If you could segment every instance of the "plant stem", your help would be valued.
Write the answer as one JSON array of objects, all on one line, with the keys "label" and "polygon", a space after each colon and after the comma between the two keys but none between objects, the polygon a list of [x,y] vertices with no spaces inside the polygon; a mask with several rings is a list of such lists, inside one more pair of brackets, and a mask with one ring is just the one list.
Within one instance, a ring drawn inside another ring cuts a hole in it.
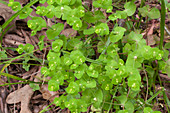
[{"label": "plant stem", "polygon": [[160,29],[161,37],[160,35],[160,40],[159,49],[161,49],[162,51],[163,47],[164,33],[165,19],[165,13],[166,15],[165,8],[165,4],[164,0],[161,0],[161,16]]},{"label": "plant stem", "polygon": [[4,30],[8,25],[11,21],[12,23],[12,19],[13,20],[26,8],[31,6],[40,0],[32,0],[31,2],[26,5],[20,10],[11,17],[2,25],[2,29]]},{"label": "plant stem", "polygon": [[[22,13],[22,11],[26,8],[31,6],[40,0],[33,0],[25,6],[20,10],[8,19],[1,27],[2,29],[0,33],[2,32],[2,34],[0,38],[2,44],[3,31],[9,24],[10,23],[21,13]],[[8,29],[9,30],[11,27]],[[1,45],[1,44],[0,43],[0,45]]]}]

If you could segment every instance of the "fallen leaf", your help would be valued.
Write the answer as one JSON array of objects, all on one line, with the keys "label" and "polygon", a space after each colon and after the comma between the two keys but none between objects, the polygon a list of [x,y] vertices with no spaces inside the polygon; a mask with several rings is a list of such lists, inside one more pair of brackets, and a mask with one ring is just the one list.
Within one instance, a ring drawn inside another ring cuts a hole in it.
[{"label": "fallen leaf", "polygon": [[54,91],[49,91],[48,89],[48,85],[47,84],[43,84],[40,88],[40,90],[39,90],[42,94],[43,98],[50,101],[51,102],[53,102],[55,97],[59,97],[59,92],[58,91],[52,92]]},{"label": "fallen leaf", "polygon": [[[52,92],[54,91],[49,91],[48,89],[48,85],[46,84],[44,84],[40,86],[40,90],[39,90],[42,94],[43,98],[50,101],[50,102],[54,102],[53,101],[55,97],[59,97],[59,92],[58,91]],[[35,82],[39,82],[41,81],[37,78],[42,78],[41,73],[40,71],[39,71],[36,76],[34,80]],[[40,67],[40,69],[41,69],[41,68]]]},{"label": "fallen leaf", "polygon": [[6,101],[8,104],[12,104],[21,102],[21,109],[20,113],[32,113],[29,108],[29,102],[34,92],[30,86],[28,85],[26,85],[20,89],[17,90],[13,92],[8,95]]},{"label": "fallen leaf", "polygon": [[21,37],[17,35],[13,34],[6,34],[4,40],[5,43],[8,44],[15,46],[17,46],[21,44],[25,45],[24,44],[23,41],[24,43],[24,39]]},{"label": "fallen leaf", "polygon": [[149,47],[151,45],[155,45],[156,43],[154,36],[155,35],[151,35],[147,36],[147,38]]},{"label": "fallen leaf", "polygon": [[67,28],[69,29],[65,29],[60,33],[66,36],[67,37],[75,37],[77,35],[77,31],[71,28]]}]

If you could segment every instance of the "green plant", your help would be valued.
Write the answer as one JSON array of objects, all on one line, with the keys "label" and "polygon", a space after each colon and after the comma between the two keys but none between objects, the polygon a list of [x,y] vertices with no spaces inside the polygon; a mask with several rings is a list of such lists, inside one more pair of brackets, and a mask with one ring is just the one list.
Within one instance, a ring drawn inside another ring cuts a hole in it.
[{"label": "green plant", "polygon": [[[156,47],[152,48],[146,44],[146,42],[142,35],[136,31],[127,32],[127,28],[118,25],[116,21],[118,19],[126,19],[132,16],[136,10],[136,6],[133,0],[124,4],[124,10],[113,12],[112,0],[97,0],[93,1],[93,12],[86,8],[82,4],[82,0],[39,0],[43,5],[46,1],[48,3],[48,7],[38,6],[35,12],[41,16],[46,16],[49,18],[59,18],[65,21],[75,30],[77,30],[80,36],[72,37],[69,38],[59,34],[64,28],[64,24],[60,23],[55,24],[50,27],[46,25],[46,22],[40,17],[32,17],[32,19],[27,22],[28,27],[32,30],[31,35],[34,35],[44,27],[49,28],[46,32],[48,39],[52,40],[52,49],[48,52],[47,57],[46,66],[41,68],[41,73],[44,78],[51,77],[48,81],[48,91],[55,91],[60,90],[60,86],[64,86],[65,93],[59,97],[55,98],[53,103],[60,107],[62,109],[67,108],[72,112],[87,112],[87,107],[92,106],[93,111],[100,111],[98,112],[106,111],[108,112],[112,109],[119,113],[133,113],[134,111],[143,112],[152,112],[151,106],[153,98],[148,98],[148,92],[153,93],[150,88],[154,83],[154,81],[148,81],[148,77],[153,80],[157,75],[156,71],[162,70],[166,73],[165,67],[168,65],[161,59],[167,59],[165,51]],[[27,63],[31,57],[36,58],[42,64],[42,60],[37,58],[33,54],[34,46],[30,44],[26,44],[25,46],[21,45],[16,49],[25,59],[23,68],[28,71],[30,66]],[[18,10],[20,11],[12,18],[2,26],[2,30],[4,30],[11,20],[15,17],[19,15],[20,19],[25,18],[33,11],[28,7],[21,8],[20,4],[11,0],[8,5],[15,11]],[[152,19],[159,18],[160,13],[158,9],[154,8],[150,10],[148,6],[143,7],[138,9],[143,17],[147,16]],[[140,95],[141,87],[147,87],[146,98],[142,100],[142,95]],[[40,36],[39,47],[41,51],[44,47],[45,49],[43,40],[45,36]],[[100,9],[104,9],[107,13],[111,13],[107,20]],[[111,21],[116,25],[110,30],[107,22]],[[142,72],[148,72],[143,79],[142,76]],[[154,62],[156,61],[160,62],[159,68]],[[96,57],[95,50],[100,55]],[[36,2],[31,1],[31,5]],[[97,51],[93,48],[97,46]],[[145,82],[150,86],[145,86]],[[165,103],[168,102],[164,97]],[[4,56],[6,58],[3,52],[1,52]],[[153,111],[156,112],[160,111]]]}]

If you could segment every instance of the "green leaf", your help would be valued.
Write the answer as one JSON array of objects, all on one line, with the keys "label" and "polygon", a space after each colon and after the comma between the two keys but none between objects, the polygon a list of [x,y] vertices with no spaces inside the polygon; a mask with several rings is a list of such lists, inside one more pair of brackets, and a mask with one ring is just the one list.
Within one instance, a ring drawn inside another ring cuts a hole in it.
[{"label": "green leaf", "polygon": [[56,80],[50,79],[48,82],[48,90],[51,91],[55,91],[59,90],[59,84],[56,83]]},{"label": "green leaf", "polygon": [[46,15],[48,18],[53,18],[55,14],[55,7],[52,5],[48,5],[46,8],[46,9],[48,12],[47,11]]},{"label": "green leaf", "polygon": [[50,51],[49,51],[47,56],[47,60],[50,61],[55,61],[58,57],[59,59],[60,53],[57,53]]},{"label": "green leaf", "polygon": [[170,64],[167,64],[167,66],[165,68],[166,71],[169,77],[170,77]]},{"label": "green leaf", "polygon": [[128,43],[127,42],[123,48],[123,53],[127,53],[128,54],[131,50],[131,45]]},{"label": "green leaf", "polygon": [[130,78],[129,80],[128,78],[128,86],[132,88],[131,89],[135,91],[139,91],[140,89],[140,85],[139,81],[133,80],[135,79]]},{"label": "green leaf", "polygon": [[120,75],[114,74],[114,76],[112,78],[112,82],[114,85],[118,85],[120,82],[121,84],[122,78]]},{"label": "green leaf", "polygon": [[143,57],[148,60],[152,58],[153,58],[153,56],[151,52],[151,47],[149,46],[144,45],[142,49],[141,47],[141,50],[140,50]]},{"label": "green leaf", "polygon": [[88,11],[87,11],[84,16],[83,19],[85,22],[90,23],[95,23],[97,20],[98,19],[94,18],[94,16],[92,12]]},{"label": "green leaf", "polygon": [[165,53],[157,48],[152,48],[150,51],[152,55],[152,57],[158,59],[156,60],[161,60],[164,54]]},{"label": "green leaf", "polygon": [[54,101],[52,102],[57,106],[61,105],[61,101],[59,97],[55,97]]},{"label": "green leaf", "polygon": [[113,13],[115,14],[111,14],[108,18],[113,21],[118,20],[116,19],[121,18],[121,15],[118,13]]},{"label": "green leaf", "polygon": [[70,99],[69,101],[65,102],[65,106],[71,111],[76,111],[77,107],[77,99]]},{"label": "green leaf", "polygon": [[19,14],[19,19],[24,19],[28,17],[31,13],[31,12],[34,10],[28,7],[27,7],[22,11],[23,12]]},{"label": "green leaf", "polygon": [[88,29],[84,29],[83,32],[84,35],[89,35],[94,33],[95,31],[94,27],[92,27]]},{"label": "green leaf", "polygon": [[33,52],[34,48],[34,46],[28,43],[23,47],[23,50],[27,53]]},{"label": "green leaf", "polygon": [[85,10],[83,6],[78,6],[80,7],[76,8],[76,12],[79,18],[83,17],[85,14]]},{"label": "green leaf", "polygon": [[96,20],[97,21],[101,20],[106,18],[104,15],[102,11],[98,10],[94,12],[94,17]]},{"label": "green leaf", "polygon": [[102,7],[102,4],[101,3],[103,2],[99,1],[94,1],[93,4],[93,6],[97,8]]},{"label": "green leaf", "polygon": [[89,75],[88,76],[96,78],[98,77],[98,71],[92,70],[88,70],[85,72]]},{"label": "green leaf", "polygon": [[42,67],[41,70],[41,74],[47,76],[49,73],[50,75],[49,69],[46,67]]},{"label": "green leaf", "polygon": [[117,27],[113,29],[115,30],[111,32],[110,36],[110,40],[113,44],[114,43],[118,41],[123,38],[124,32],[127,30],[125,28],[121,27]]},{"label": "green leaf", "polygon": [[70,67],[70,69],[75,69],[80,65],[76,64],[72,64]]},{"label": "green leaf", "polygon": [[60,39],[56,39],[56,40],[52,42],[52,48],[55,52],[59,52],[61,48],[63,45],[63,41]]},{"label": "green leaf", "polygon": [[64,57],[64,64],[68,66],[72,64],[73,61],[72,60],[70,57]]},{"label": "green leaf", "polygon": [[90,89],[84,89],[86,90],[82,92],[82,97],[80,98],[86,102],[86,103],[90,103],[91,101],[92,95],[93,95],[92,91],[94,90]]},{"label": "green leaf", "polygon": [[128,110],[119,110],[118,113],[129,113]]},{"label": "green leaf", "polygon": [[67,22],[68,24],[74,26],[72,28],[75,30],[79,30],[82,26],[82,21],[77,17],[71,17],[67,19]]},{"label": "green leaf", "polygon": [[55,0],[47,0],[47,3],[50,5],[55,3],[57,1]]},{"label": "green leaf", "polygon": [[107,53],[110,57],[115,58],[113,57],[117,56],[117,52],[119,51],[118,45],[117,45],[113,43],[109,45],[107,49]]},{"label": "green leaf", "polygon": [[96,0],[98,1],[94,1],[93,4],[94,7],[99,8],[100,7],[104,9],[108,9],[110,5],[111,7],[112,3],[112,0]]},{"label": "green leaf", "polygon": [[93,79],[91,80],[86,81],[86,87],[89,88],[95,88],[96,86],[96,81]]},{"label": "green leaf", "polygon": [[127,100],[127,96],[126,95],[122,95],[115,98],[119,101],[120,101],[120,105],[121,104],[124,106]]},{"label": "green leaf", "polygon": [[28,62],[30,59],[30,57],[25,57],[25,61],[21,62],[23,63],[23,68],[27,71],[29,71],[30,64],[28,64]]},{"label": "green leaf", "polygon": [[126,12],[128,16],[132,16],[135,12],[136,10],[136,6],[134,2],[132,0],[131,2],[127,2],[124,6]]},{"label": "green leaf", "polygon": [[134,111],[134,106],[132,102],[131,101],[127,101],[124,106],[125,106],[125,108],[128,112],[129,113],[133,113]]},{"label": "green leaf", "polygon": [[105,43],[101,42],[103,41],[98,41],[100,42],[97,44],[97,49],[98,53],[102,53],[105,49],[104,46],[105,48]]},{"label": "green leaf", "polygon": [[66,88],[66,92],[70,94],[78,93],[79,91],[79,85],[75,82],[70,82],[68,87]]},{"label": "green leaf", "polygon": [[102,89],[106,90],[107,91],[111,90],[113,86],[113,84],[111,84],[109,80],[105,80],[102,84]]},{"label": "green leaf", "polygon": [[18,2],[10,2],[12,3],[9,2],[8,6],[12,8],[13,11],[16,11],[21,10],[21,4]]},{"label": "green leaf", "polygon": [[44,41],[43,41],[45,37],[45,35],[41,35],[39,38],[39,40],[38,45],[40,50],[42,51],[44,47]]},{"label": "green leaf", "polygon": [[49,66],[50,71],[51,70],[55,70],[56,67],[59,67],[56,69],[61,70],[62,70],[62,66],[60,66],[61,62],[61,60],[59,56],[57,59],[57,56],[54,60],[50,60],[48,64]]},{"label": "green leaf", "polygon": [[0,60],[1,60],[5,58],[7,58],[7,53],[6,55],[5,51],[0,51],[0,57],[1,55]]},{"label": "green leaf", "polygon": [[148,12],[149,8],[149,5],[147,5],[141,8],[138,8],[139,11],[143,17],[144,17],[148,16],[149,10]]},{"label": "green leaf", "polygon": [[62,30],[64,29],[64,25],[62,23],[58,23],[54,25],[53,24],[51,28],[46,31],[47,36],[49,40],[55,39],[55,37],[59,35]]},{"label": "green leaf", "polygon": [[39,31],[44,27],[46,27],[46,21],[40,17],[32,17],[32,20],[28,20],[27,23],[28,27],[32,29],[33,30],[35,30],[31,32],[36,32],[32,34],[36,35],[34,34],[38,31]]},{"label": "green leaf", "polygon": [[160,11],[156,8],[155,7],[152,9],[151,10],[148,14],[148,18],[149,17],[152,19],[156,19],[160,18]]},{"label": "green leaf", "polygon": [[31,83],[29,85],[32,89],[33,87],[33,91],[39,90],[40,89],[39,84]]},{"label": "green leaf", "polygon": [[70,57],[74,62],[76,64],[80,64],[84,63],[86,59],[82,53],[80,52],[82,51],[76,50],[74,51],[72,51],[70,55]]},{"label": "green leaf", "polygon": [[37,10],[36,13],[37,14],[41,16],[45,16],[48,12],[47,8],[44,6],[39,6],[35,9]]},{"label": "green leaf", "polygon": [[131,32],[130,33],[128,37],[129,40],[134,40],[132,41],[140,42],[143,36],[141,35],[143,34],[138,34],[133,31]]},{"label": "green leaf", "polygon": [[24,52],[23,47],[24,47],[21,43],[16,50],[19,54],[22,54]]},{"label": "green leaf", "polygon": [[113,9],[113,6],[109,6],[106,11],[106,13],[111,13]]},{"label": "green leaf", "polygon": [[168,10],[170,10],[170,3],[168,3],[167,6]]},{"label": "green leaf", "polygon": [[99,108],[100,107],[102,102],[103,102],[103,93],[101,89],[97,89],[99,90],[95,91],[95,95],[92,99],[93,105],[95,108]]},{"label": "green leaf", "polygon": [[[165,43],[164,47],[165,49],[169,49],[170,47],[170,42],[166,42],[168,43]],[[170,4],[170,3],[169,2],[169,4]]]},{"label": "green leaf", "polygon": [[55,0],[57,4],[62,5],[69,5],[70,0]]},{"label": "green leaf", "polygon": [[39,0],[40,3],[43,4],[47,1],[45,0]]},{"label": "green leaf", "polygon": [[79,108],[81,111],[82,112],[86,112],[87,110],[87,106],[86,102],[82,99],[78,99],[78,100],[77,104]]},{"label": "green leaf", "polygon": [[108,35],[109,33],[109,28],[107,24],[106,23],[103,23],[99,24],[99,25],[95,27],[95,33],[96,33],[102,36],[104,35]]},{"label": "green leaf", "polygon": [[83,75],[84,74],[87,67],[87,65],[85,64],[84,64],[80,65],[80,66],[76,68],[74,75],[77,79],[80,79]]},{"label": "green leaf", "polygon": [[[117,14],[120,14],[121,18],[119,19],[126,19],[127,17],[127,15],[126,10],[122,11],[117,10],[116,13]],[[118,16],[119,16],[120,15],[118,15]]]},{"label": "green leaf", "polygon": [[69,40],[69,42],[67,44],[67,49],[69,50],[71,50],[76,49],[74,50],[82,48],[83,44],[84,43],[77,38]]},{"label": "green leaf", "polygon": [[153,112],[152,108],[148,107],[145,107],[144,109],[144,113],[152,113]]}]

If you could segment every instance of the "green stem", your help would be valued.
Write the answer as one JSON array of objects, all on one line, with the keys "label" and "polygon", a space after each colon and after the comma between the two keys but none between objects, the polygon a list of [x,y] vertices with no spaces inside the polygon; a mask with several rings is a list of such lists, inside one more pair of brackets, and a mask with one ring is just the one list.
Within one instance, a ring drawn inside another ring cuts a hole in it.
[{"label": "green stem", "polygon": [[49,110],[46,109],[49,108],[53,103],[54,102],[50,103],[49,105],[39,112],[39,113],[43,113]]},{"label": "green stem", "polygon": [[11,23],[13,19],[14,20],[21,12],[22,14],[22,11],[26,8],[31,6],[40,0],[32,0],[31,2],[26,5],[20,10],[11,17],[2,25],[2,28],[3,30],[9,25],[10,21]]},{"label": "green stem", "polygon": [[[22,13],[22,11],[26,8],[31,6],[40,0],[34,0],[32,1],[25,6],[20,10],[17,12],[12,16],[1,26],[1,30],[0,33],[2,33],[2,35],[0,37],[0,41],[1,41],[0,45],[1,47],[2,39],[4,35],[11,27],[8,27],[7,30],[6,28],[9,24],[10,23],[21,13]],[[6,30],[5,31],[4,33],[3,31],[5,28]]]},{"label": "green stem", "polygon": [[31,83],[40,84],[47,84],[43,82],[38,82],[28,81],[26,82],[21,82],[9,83],[4,84],[0,85],[0,87],[9,85],[20,84],[27,84]]},{"label": "green stem", "polygon": [[[7,77],[8,83],[11,83],[10,79],[11,78]],[[8,73],[8,69],[6,67],[5,69],[6,73]],[[11,89],[11,85],[9,85],[9,91]]]},{"label": "green stem", "polygon": [[160,39],[159,49],[161,49],[162,51],[163,47],[164,33],[165,19],[165,13],[166,15],[165,8],[165,4],[164,0],[161,0],[161,16],[160,29],[161,34]]},{"label": "green stem", "polygon": [[160,89],[157,93],[156,93],[150,98],[145,102],[148,103],[153,100],[156,96],[162,92]]},{"label": "green stem", "polygon": [[[141,24],[142,18],[140,13],[139,11],[138,15],[140,18],[138,25],[137,23],[137,25],[138,30]],[[145,2],[145,0],[141,0],[140,8],[142,8],[144,6]]]}]

